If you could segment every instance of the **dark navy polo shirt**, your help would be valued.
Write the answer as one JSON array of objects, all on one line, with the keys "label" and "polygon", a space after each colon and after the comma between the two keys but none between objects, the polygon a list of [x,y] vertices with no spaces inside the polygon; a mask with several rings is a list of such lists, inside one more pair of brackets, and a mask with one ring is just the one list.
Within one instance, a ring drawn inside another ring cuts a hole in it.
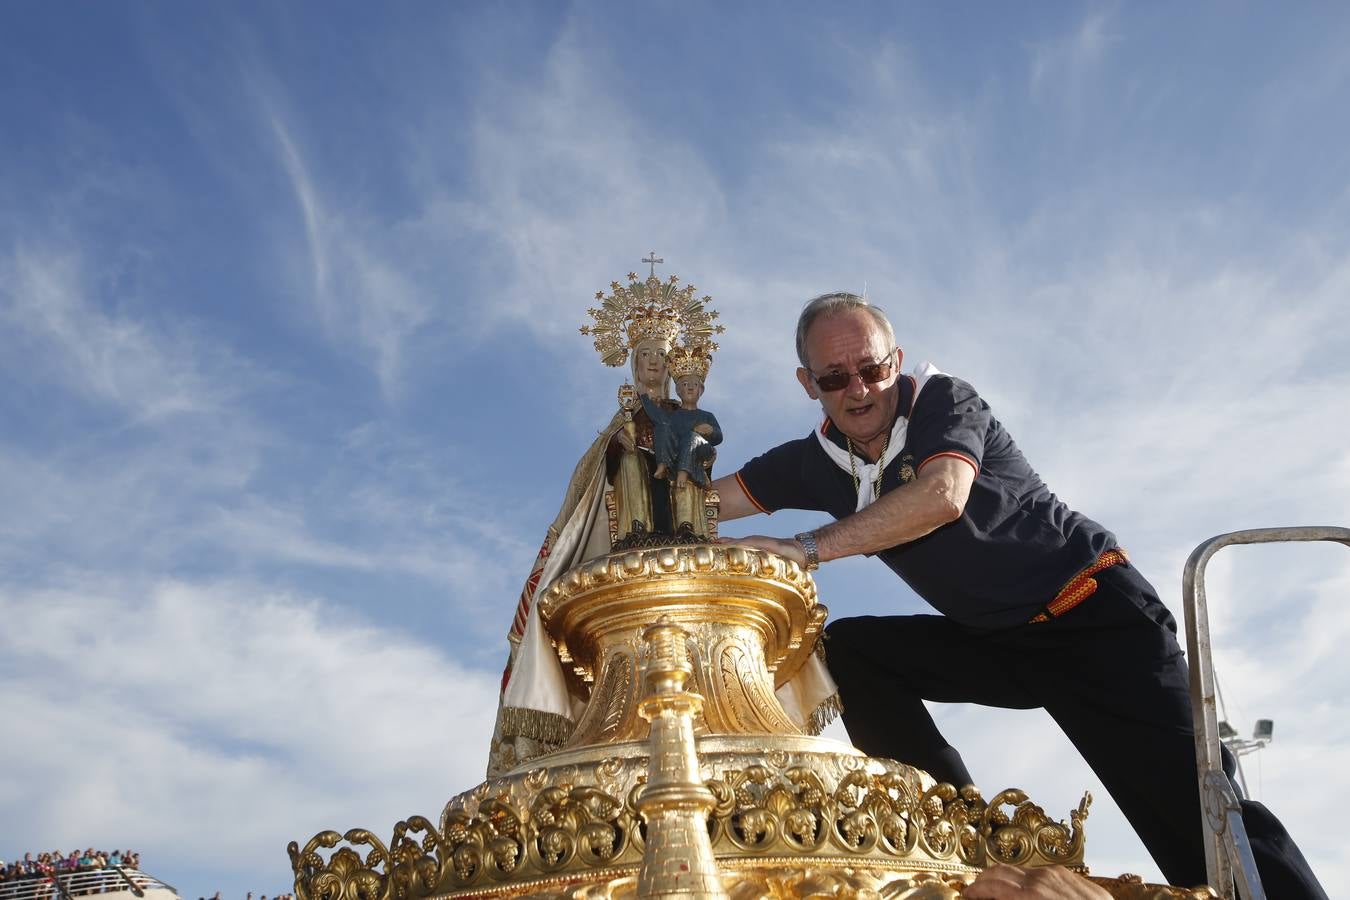
[{"label": "dark navy polo shirt", "polygon": [[[897,413],[909,417],[904,448],[890,448],[879,490],[883,494],[916,477],[927,462],[948,455],[968,461],[978,472],[961,517],[918,539],[875,553],[934,608],[957,621],[974,627],[996,629],[1024,623],[1037,613],[1080,571],[1117,544],[1114,536],[1102,526],[1068,507],[1047,488],[974,388],[958,378],[934,374],[917,394],[912,377],[899,378]],[[854,513],[857,495],[851,474],[833,463],[813,434],[779,446],[748,462],[736,475],[750,500],[764,513],[786,508],[824,511],[838,519]],[[846,449],[846,439],[828,418],[822,426],[826,438]]]}]

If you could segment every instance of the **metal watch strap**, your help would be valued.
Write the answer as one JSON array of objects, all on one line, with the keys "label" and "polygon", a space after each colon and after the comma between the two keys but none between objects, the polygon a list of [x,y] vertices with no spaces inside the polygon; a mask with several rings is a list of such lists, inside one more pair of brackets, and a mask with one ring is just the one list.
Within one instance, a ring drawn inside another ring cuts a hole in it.
[{"label": "metal watch strap", "polygon": [[813,532],[808,531],[796,534],[795,539],[802,547],[805,553],[805,569],[810,572],[819,568],[819,558],[816,538]]}]

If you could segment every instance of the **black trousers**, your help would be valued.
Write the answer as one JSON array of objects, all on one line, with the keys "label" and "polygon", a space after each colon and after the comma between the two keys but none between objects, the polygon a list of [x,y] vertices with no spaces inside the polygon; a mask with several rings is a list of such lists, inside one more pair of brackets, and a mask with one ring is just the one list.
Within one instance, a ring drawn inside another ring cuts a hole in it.
[{"label": "black trousers", "polygon": [[[1181,886],[1203,885],[1206,877],[1187,666],[1176,638],[1176,623],[1150,584],[1126,563],[1098,573],[1098,591],[1059,619],[990,632],[965,627],[943,616],[856,617],[836,620],[827,627],[826,656],[844,705],[843,720],[852,742],[867,754],[895,759],[928,771],[936,780],[960,786],[974,782],[959,754],[940,733],[922,701],[965,702],[1008,708],[1044,708],[1056,721],[1111,794],[1170,883]],[[1261,804],[1243,800],[1243,817],[1267,895],[1278,900],[1327,897],[1281,823]]]}]

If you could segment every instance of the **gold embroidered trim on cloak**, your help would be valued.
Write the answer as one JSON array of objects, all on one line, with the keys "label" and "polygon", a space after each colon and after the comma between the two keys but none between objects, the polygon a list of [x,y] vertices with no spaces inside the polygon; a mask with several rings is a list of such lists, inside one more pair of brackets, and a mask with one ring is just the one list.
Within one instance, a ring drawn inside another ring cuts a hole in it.
[{"label": "gold embroidered trim on cloak", "polygon": [[832,722],[842,714],[843,708],[838,693],[834,693],[819,704],[813,711],[807,723],[808,733],[813,736],[818,735]]},{"label": "gold embroidered trim on cloak", "polygon": [[514,707],[503,707],[500,714],[502,734],[504,738],[523,737],[547,743],[560,744],[566,741],[574,729],[574,722],[562,715],[533,709]]}]

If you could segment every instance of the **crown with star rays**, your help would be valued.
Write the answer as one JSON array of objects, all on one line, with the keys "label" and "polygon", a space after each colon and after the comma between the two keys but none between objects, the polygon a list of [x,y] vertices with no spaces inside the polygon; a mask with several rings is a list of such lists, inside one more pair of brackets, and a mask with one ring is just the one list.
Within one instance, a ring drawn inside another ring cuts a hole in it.
[{"label": "crown with star rays", "polygon": [[671,275],[664,281],[653,275],[642,281],[635,272],[629,272],[627,286],[612,281],[609,294],[599,290],[594,297],[601,305],[588,310],[595,323],[579,328],[582,334],[594,337],[595,350],[606,365],[618,367],[627,362],[630,351],[643,341],[657,340],[669,347],[678,339],[685,348],[699,347],[705,355],[718,348],[711,336],[725,332],[724,326],[712,323],[720,314],[706,305],[713,299],[708,294],[698,298],[694,284],[681,286],[678,275]]}]

